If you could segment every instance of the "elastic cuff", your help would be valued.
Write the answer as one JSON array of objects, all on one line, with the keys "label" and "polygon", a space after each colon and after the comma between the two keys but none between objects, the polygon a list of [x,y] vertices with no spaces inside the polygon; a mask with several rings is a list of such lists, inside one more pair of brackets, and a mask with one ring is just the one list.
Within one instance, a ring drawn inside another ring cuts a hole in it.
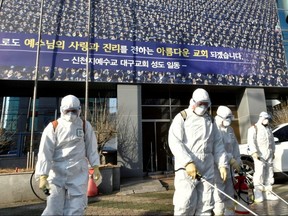
[{"label": "elastic cuff", "polygon": [[230,165],[234,163],[236,160],[233,158],[229,160],[231,161],[230,162],[229,161]]},{"label": "elastic cuff", "polygon": [[186,167],[188,165],[194,163],[191,161],[185,164],[187,165],[183,166]]},{"label": "elastic cuff", "polygon": [[227,168],[229,167],[223,166],[217,168],[220,170],[222,168],[228,169]]}]

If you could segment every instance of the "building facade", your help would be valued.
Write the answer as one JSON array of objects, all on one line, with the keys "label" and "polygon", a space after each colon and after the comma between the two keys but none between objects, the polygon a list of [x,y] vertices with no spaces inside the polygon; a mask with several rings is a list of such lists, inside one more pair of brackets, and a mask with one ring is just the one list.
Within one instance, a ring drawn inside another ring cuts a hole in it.
[{"label": "building facade", "polygon": [[[0,76],[0,85],[2,100],[1,125],[4,129],[17,133],[14,143],[17,156],[25,156],[29,148],[32,120],[35,125],[35,150],[42,130],[48,123],[59,115],[59,104],[62,97],[68,94],[74,94],[85,104],[88,90],[89,101],[88,105],[90,110],[97,106],[97,101],[107,98],[115,102],[111,107],[120,117],[117,138],[117,161],[121,166],[121,176],[141,176],[146,173],[173,171],[173,160],[167,144],[167,137],[170,124],[176,114],[187,107],[193,91],[200,87],[208,91],[212,100],[211,115],[215,115],[218,105],[225,105],[231,108],[235,117],[232,125],[236,133],[239,143],[245,143],[249,126],[256,122],[261,111],[267,111],[268,100],[286,100],[288,77],[286,58],[286,42],[287,17],[285,1],[259,0],[253,2],[249,0],[229,1],[171,1],[137,0],[91,1],[90,5],[84,0],[70,1],[5,1],[1,2],[0,15]],[[33,106],[35,102],[36,112],[32,118]],[[36,86],[37,99],[33,98]]]}]

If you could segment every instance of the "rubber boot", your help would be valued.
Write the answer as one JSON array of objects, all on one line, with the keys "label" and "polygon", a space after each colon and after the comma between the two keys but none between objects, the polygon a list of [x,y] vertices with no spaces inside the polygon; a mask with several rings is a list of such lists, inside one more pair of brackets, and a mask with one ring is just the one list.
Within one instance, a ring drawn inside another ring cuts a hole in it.
[{"label": "rubber boot", "polygon": [[213,211],[214,214],[212,215],[217,216],[224,216],[224,214],[223,209],[220,209],[214,208]]},{"label": "rubber boot", "polygon": [[214,213],[214,216],[224,216],[224,213],[220,214],[222,213]]},{"label": "rubber boot", "polygon": [[254,197],[255,197],[254,201],[255,203],[259,203],[263,202],[264,198],[263,197],[263,193],[262,195],[263,190],[262,186],[255,186],[254,193]]},{"label": "rubber boot", "polygon": [[269,200],[273,201],[274,200],[278,200],[278,197],[274,195],[271,191],[272,191],[272,186],[265,186],[265,193],[264,198],[265,200]]}]

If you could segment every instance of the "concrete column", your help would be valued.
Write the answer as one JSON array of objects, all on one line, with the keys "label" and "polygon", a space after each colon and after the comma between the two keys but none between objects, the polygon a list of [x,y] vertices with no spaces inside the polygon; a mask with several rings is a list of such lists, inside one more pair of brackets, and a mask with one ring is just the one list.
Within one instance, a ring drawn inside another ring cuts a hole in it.
[{"label": "concrete column", "polygon": [[239,129],[241,141],[240,143],[247,143],[247,131],[250,126],[254,124],[258,121],[259,115],[262,111],[267,111],[265,94],[263,88],[246,88],[242,96],[240,99],[238,107],[238,113]]},{"label": "concrete column", "polygon": [[121,167],[121,177],[136,177],[143,176],[142,134],[142,123],[141,100],[141,86],[135,85],[118,85],[117,88],[118,110],[118,127],[117,131],[118,151],[117,159],[118,163]]}]

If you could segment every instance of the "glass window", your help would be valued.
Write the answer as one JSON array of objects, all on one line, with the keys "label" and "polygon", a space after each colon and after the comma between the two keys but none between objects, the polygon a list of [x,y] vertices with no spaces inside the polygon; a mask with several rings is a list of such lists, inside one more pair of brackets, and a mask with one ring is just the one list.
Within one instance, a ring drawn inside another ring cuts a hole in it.
[{"label": "glass window", "polygon": [[170,119],[170,111],[169,106],[165,107],[142,107],[142,118],[145,119]]},{"label": "glass window", "polygon": [[155,105],[153,106],[158,105],[169,105],[169,99],[163,99],[149,98],[151,99],[146,99],[142,101],[142,105]]},{"label": "glass window", "polygon": [[171,105],[185,105],[185,103],[187,108],[189,104],[191,98],[186,98],[188,99],[184,98],[174,99],[172,97],[171,101]]},{"label": "glass window", "polygon": [[186,105],[185,107],[183,106],[179,107],[171,107],[171,113],[172,119],[180,112],[188,107]]},{"label": "glass window", "polygon": [[281,142],[288,141],[288,125],[285,126],[279,129],[273,133],[274,135],[275,138],[276,136],[279,140],[279,142]]}]

